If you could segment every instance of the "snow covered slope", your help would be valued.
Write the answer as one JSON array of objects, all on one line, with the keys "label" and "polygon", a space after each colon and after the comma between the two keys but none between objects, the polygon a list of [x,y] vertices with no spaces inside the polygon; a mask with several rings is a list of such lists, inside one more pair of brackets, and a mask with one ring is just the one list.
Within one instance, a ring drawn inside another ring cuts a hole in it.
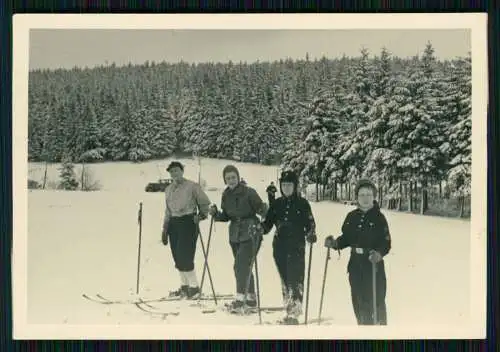
[{"label": "snow covered slope", "polygon": [[[28,236],[27,319],[30,324],[201,324],[252,325],[258,323],[258,315],[239,317],[224,313],[204,314],[188,302],[157,303],[154,307],[163,312],[180,312],[175,316],[149,315],[133,305],[102,305],[83,299],[82,294],[100,293],[109,298],[135,297],[138,233],[137,215],[139,202],[143,202],[141,298],[156,298],[164,296],[179,285],[178,275],[174,269],[170,249],[161,244],[160,238],[164,207],[163,193],[144,193],[145,183],[159,179],[158,168],[166,176],[165,168],[170,160],[139,163],[108,163],[92,165],[94,175],[104,187],[99,192],[30,191],[28,197]],[[392,326],[411,324],[464,324],[469,317],[470,221],[431,217],[385,211],[392,235],[393,249],[386,258],[388,323]],[[318,241],[313,250],[309,320],[317,319],[326,251],[322,244],[327,235],[338,235],[344,217],[353,207],[327,202],[311,203],[318,227]],[[346,270],[349,253],[346,249],[340,257],[334,251],[329,265],[322,317],[331,318],[324,324],[355,325]],[[220,293],[234,293],[233,260],[228,241],[227,224],[217,223],[213,231],[209,262],[216,291]],[[282,304],[278,273],[272,260],[271,233],[265,239],[258,258],[261,301],[262,306],[276,306]],[[267,201],[265,189],[271,180],[276,181],[276,168],[235,162],[242,176]],[[202,163],[202,177],[206,182],[210,200],[219,205],[223,186],[222,169],[229,161],[204,159]],[[186,166],[185,177],[198,180],[198,167],[196,160],[183,160]],[[42,165],[30,164],[30,177],[40,179],[43,174]],[[203,267],[203,254],[199,245],[195,263],[200,280]],[[264,322],[272,322],[281,317],[281,313],[263,314]],[[206,243],[209,231],[209,221],[203,221],[200,227]],[[58,173],[56,167],[50,167],[49,178],[55,179]],[[209,283],[206,279],[204,293],[211,294]],[[204,302],[209,307],[213,302]]]}]

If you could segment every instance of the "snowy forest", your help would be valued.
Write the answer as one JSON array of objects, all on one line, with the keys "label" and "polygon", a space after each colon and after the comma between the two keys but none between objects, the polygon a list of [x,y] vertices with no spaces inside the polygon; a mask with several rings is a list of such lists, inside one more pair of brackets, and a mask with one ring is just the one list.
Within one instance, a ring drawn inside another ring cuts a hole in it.
[{"label": "snowy forest", "polygon": [[383,47],[377,54],[361,48],[357,57],[326,58],[311,60],[306,53],[302,60],[285,59],[273,62],[185,63],[146,62],[141,65],[118,66],[109,64],[98,67],[31,71],[29,77],[29,96],[28,149],[29,161],[49,163],[67,161],[82,163],[127,160],[137,162],[179,155],[194,155],[279,166],[283,169],[293,169],[300,173],[303,184],[315,185],[315,200],[335,200],[352,199],[351,187],[359,177],[371,177],[379,187],[379,203],[388,208],[426,214],[430,208],[453,207],[459,217],[470,216],[471,164],[471,55],[451,60],[438,60],[430,41],[418,56],[398,59]]}]

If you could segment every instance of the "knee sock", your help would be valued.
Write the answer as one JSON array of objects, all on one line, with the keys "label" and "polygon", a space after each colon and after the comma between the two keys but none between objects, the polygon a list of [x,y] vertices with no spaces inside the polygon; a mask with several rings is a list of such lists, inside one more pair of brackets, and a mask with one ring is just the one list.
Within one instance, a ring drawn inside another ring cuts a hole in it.
[{"label": "knee sock", "polygon": [[187,281],[189,286],[192,287],[198,287],[198,283],[195,270],[193,270],[185,273],[187,277]]},{"label": "knee sock", "polygon": [[245,295],[241,293],[237,293],[236,296],[236,300],[239,301],[244,301]]},{"label": "knee sock", "polygon": [[256,299],[256,295],[252,293],[250,293],[246,295],[246,300],[249,301],[255,301]]},{"label": "knee sock", "polygon": [[186,274],[188,273],[180,271],[179,272],[181,284],[181,286],[187,286],[189,285],[189,281],[187,276]]}]

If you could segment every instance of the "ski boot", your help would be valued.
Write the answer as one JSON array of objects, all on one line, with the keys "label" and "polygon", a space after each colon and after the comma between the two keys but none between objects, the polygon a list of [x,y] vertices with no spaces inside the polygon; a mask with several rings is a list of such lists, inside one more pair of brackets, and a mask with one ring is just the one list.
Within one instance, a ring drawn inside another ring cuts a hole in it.
[{"label": "ski boot", "polygon": [[188,287],[186,293],[187,299],[194,300],[200,297],[201,296],[201,292],[199,288],[200,287]]},{"label": "ski boot", "polygon": [[185,285],[182,285],[179,289],[174,291],[170,291],[168,297],[173,298],[177,298],[181,299],[188,296],[188,292],[189,286]]},{"label": "ski boot", "polygon": [[299,325],[299,322],[297,318],[290,316],[288,316],[282,319],[281,324],[286,325]]},{"label": "ski boot", "polygon": [[246,302],[246,306],[251,309],[256,309],[257,307],[257,302],[254,298],[253,300],[247,300]]},{"label": "ski boot", "polygon": [[245,304],[246,302],[246,307],[252,310],[255,310],[257,307],[257,303],[256,299],[255,294],[250,294],[246,296]]},{"label": "ski boot", "polygon": [[228,304],[226,304],[226,307],[230,313],[237,314],[243,314],[245,310],[245,305],[243,301],[237,299]]}]

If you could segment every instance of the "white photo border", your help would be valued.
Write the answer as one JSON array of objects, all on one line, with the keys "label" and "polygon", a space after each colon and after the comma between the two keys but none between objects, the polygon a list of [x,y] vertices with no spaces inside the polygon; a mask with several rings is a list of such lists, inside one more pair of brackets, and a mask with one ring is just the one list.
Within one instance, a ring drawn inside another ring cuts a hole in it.
[{"label": "white photo border", "polygon": [[[478,13],[422,14],[202,14],[183,15],[149,14],[18,14],[13,17],[13,108],[12,112],[13,202],[12,292],[13,302],[13,339],[176,339],[328,339],[486,339],[487,275],[486,267],[487,219],[487,117],[488,93],[487,15]],[[470,324],[458,326],[378,326],[374,327],[348,326],[272,326],[144,325],[62,325],[29,324],[27,318],[27,178],[28,172],[27,149],[29,51],[29,29],[291,29],[295,30],[308,29],[471,29],[472,79],[472,181],[470,254],[471,319]]]}]

